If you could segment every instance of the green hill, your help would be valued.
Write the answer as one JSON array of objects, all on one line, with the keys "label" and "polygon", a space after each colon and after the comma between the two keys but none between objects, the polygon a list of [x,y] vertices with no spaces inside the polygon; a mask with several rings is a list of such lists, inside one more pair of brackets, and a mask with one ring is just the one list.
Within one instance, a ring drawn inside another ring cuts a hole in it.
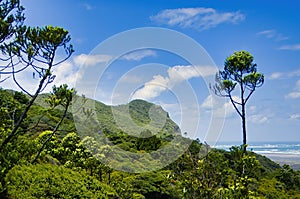
[{"label": "green hill", "polygon": [[[44,101],[51,95],[43,93],[31,108],[16,137],[6,146],[0,154],[0,198],[58,198],[79,198],[83,197],[118,198],[130,199],[135,198],[155,199],[160,198],[185,198],[189,199],[200,198],[300,198],[300,171],[295,171],[287,165],[281,167],[266,157],[250,152],[244,154],[240,147],[232,147],[231,151],[212,149],[198,141],[182,137],[179,127],[170,119],[168,113],[159,106],[142,100],[134,100],[130,103],[116,106],[109,106],[93,100],[77,96],[77,102],[70,109],[57,132],[52,136],[52,132],[63,114],[63,107],[52,108]],[[0,142],[7,136],[28,102],[28,97],[22,93],[0,90]],[[188,143],[190,145],[175,160],[170,162],[168,158],[180,151],[180,146]],[[37,161],[32,163],[33,159],[43,144],[46,144]],[[149,167],[155,170],[146,171]],[[167,151],[160,150],[169,147]]]}]

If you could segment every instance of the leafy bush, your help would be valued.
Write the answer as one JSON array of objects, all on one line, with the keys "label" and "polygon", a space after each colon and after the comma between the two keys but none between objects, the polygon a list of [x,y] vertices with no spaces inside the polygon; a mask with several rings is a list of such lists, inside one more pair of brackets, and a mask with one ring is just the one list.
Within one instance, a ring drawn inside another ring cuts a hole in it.
[{"label": "leafy bush", "polygon": [[7,186],[8,197],[11,198],[70,198],[99,198],[103,199],[112,198],[116,198],[117,196],[116,192],[109,186],[98,181],[84,172],[80,173],[64,167],[60,166],[56,166],[48,164],[38,164],[36,165],[20,166],[16,166],[10,170],[5,179]]}]

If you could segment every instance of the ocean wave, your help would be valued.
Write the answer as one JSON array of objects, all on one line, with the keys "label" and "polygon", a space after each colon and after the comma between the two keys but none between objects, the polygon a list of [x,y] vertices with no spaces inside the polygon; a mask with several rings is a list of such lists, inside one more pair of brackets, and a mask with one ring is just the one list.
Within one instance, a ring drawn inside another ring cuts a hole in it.
[{"label": "ocean wave", "polygon": [[286,154],[293,155],[299,155],[300,157],[300,151],[277,151],[279,150],[275,151],[269,150],[271,151],[262,150],[264,151],[253,151],[259,154],[277,154],[282,155]]},{"label": "ocean wave", "polygon": [[[300,144],[298,143],[250,143],[247,148],[248,148],[248,150],[258,153],[262,153],[269,154],[273,153],[280,154],[287,154],[300,155]],[[233,144],[229,144],[225,143],[227,144],[220,144],[215,146],[215,148],[222,149],[228,151],[229,151],[232,146],[240,146],[238,145]]]}]

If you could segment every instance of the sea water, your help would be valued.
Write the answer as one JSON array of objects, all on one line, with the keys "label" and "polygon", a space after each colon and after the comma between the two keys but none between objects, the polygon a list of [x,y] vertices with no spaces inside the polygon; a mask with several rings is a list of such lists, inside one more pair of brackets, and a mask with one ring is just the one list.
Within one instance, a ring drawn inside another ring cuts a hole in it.
[{"label": "sea water", "polygon": [[[247,150],[263,155],[267,157],[281,165],[288,164],[294,169],[296,170],[300,170],[300,142],[250,142],[248,145]],[[240,143],[234,142],[218,142],[214,147],[214,148],[221,149],[228,151],[229,151],[232,146],[240,146]]]},{"label": "sea water", "polygon": [[[253,142],[248,144],[247,150],[252,151],[256,153],[263,154],[278,154],[278,155],[282,154],[299,155],[300,157],[300,142]],[[242,144],[235,142],[218,142],[214,147],[214,148],[221,149],[228,151],[230,150],[230,147],[235,146],[239,146]]]}]

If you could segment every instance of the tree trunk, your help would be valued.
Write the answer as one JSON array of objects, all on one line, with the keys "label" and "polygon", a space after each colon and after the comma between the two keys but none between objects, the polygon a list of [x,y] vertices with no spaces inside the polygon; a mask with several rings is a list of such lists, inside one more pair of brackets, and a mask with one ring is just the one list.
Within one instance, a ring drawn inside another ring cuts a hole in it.
[{"label": "tree trunk", "polygon": [[67,113],[69,106],[69,101],[66,106],[63,114],[59,122],[55,127],[51,134],[49,136],[44,142],[41,147],[38,151],[38,152],[34,158],[31,163],[33,163],[37,160],[41,153],[44,149],[46,145],[54,135],[57,131],[62,123],[67,114]]},{"label": "tree trunk", "polygon": [[246,131],[246,121],[245,108],[245,104],[246,103],[242,102],[242,125],[243,141],[243,152],[246,152],[247,136]]}]

